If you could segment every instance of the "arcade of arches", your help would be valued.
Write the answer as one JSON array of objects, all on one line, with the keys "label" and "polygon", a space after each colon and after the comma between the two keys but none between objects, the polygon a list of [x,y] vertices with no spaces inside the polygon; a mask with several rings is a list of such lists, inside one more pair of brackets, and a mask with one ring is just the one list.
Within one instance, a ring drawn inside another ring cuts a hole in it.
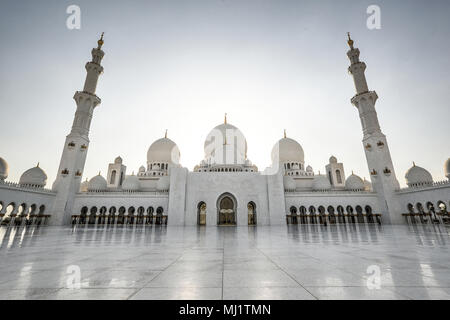
[{"label": "arcade of arches", "polygon": [[7,203],[0,201],[0,225],[14,225],[18,226],[23,224],[26,225],[36,224],[38,225],[47,223],[50,216],[45,213],[46,209],[45,205],[40,205],[34,203],[30,205],[26,203],[22,203],[18,206],[15,202]]},{"label": "arcade of arches", "polygon": [[417,202],[415,205],[411,203],[407,203],[407,212],[402,214],[405,218],[406,222],[410,222],[414,224],[419,223],[439,223],[450,224],[450,211],[449,213],[450,201],[448,206],[445,201],[440,200],[435,203],[429,201],[425,203]]},{"label": "arcade of arches", "polygon": [[145,208],[142,206],[138,207],[137,209],[133,206],[127,208],[123,206],[118,208],[113,206],[108,209],[105,205],[99,208],[97,206],[89,207],[85,206],[80,209],[80,214],[76,215],[72,215],[72,225],[82,224],[80,225],[87,224],[107,225],[122,224],[145,224],[166,225],[168,216],[164,214],[164,209],[160,206],[156,208],[156,212],[153,206]]},{"label": "arcade of arches", "polygon": [[297,206],[291,206],[289,210],[290,214],[286,215],[286,223],[289,224],[324,224],[322,225],[341,223],[376,223],[381,224],[381,214],[374,213],[371,206],[367,205],[363,207],[358,205],[354,208],[348,204],[345,208],[341,205],[335,207],[329,205],[326,209],[323,205],[318,207],[312,206],[307,207],[305,206],[300,206],[297,210]]}]

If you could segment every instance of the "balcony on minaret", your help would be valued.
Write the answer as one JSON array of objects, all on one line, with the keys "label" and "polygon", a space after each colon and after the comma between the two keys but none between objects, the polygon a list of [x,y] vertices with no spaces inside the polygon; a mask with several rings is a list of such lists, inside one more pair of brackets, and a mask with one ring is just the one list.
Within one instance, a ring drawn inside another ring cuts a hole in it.
[{"label": "balcony on minaret", "polygon": [[77,104],[79,104],[84,101],[89,100],[87,99],[92,100],[93,106],[94,107],[95,107],[101,103],[101,99],[94,93],[86,91],[76,91],[75,95],[73,97]]}]

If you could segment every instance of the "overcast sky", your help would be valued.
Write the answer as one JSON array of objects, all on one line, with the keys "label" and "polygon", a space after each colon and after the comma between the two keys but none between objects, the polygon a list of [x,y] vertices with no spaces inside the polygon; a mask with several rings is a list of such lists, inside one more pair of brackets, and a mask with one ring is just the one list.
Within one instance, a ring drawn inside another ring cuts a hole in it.
[{"label": "overcast sky", "polygon": [[[362,132],[357,110],[349,101],[355,92],[351,76],[347,72],[348,66],[346,32],[350,31],[367,65],[366,75],[370,89],[378,93],[379,99],[376,106],[382,130],[387,136],[398,179],[405,186],[404,174],[414,161],[431,172],[435,180],[443,180],[443,163],[450,155],[450,111],[448,97],[450,90],[450,1],[316,1],[254,0],[62,1],[12,1],[2,0],[0,6],[0,115],[0,154],[11,166],[8,180],[17,181],[22,172],[39,162],[49,177],[47,188],[54,182],[65,138],[70,131],[76,106],[72,98],[75,90],[82,90],[85,77],[84,66],[101,32],[105,30],[104,69],[96,92],[103,102],[95,111],[90,134],[91,143],[83,178],[107,172],[107,166],[118,154],[123,158],[129,174],[146,164],[147,148],[168,129],[168,136],[177,143],[181,152],[181,164],[192,170],[203,158],[203,143],[211,129],[222,122],[224,113],[228,112],[228,121],[242,130],[248,142],[248,157],[262,170],[270,164],[270,153],[273,146],[283,135],[283,129],[303,146],[306,164],[321,172],[332,154],[342,161],[347,175],[353,171],[360,176],[369,178],[362,142]],[[366,25],[367,7],[376,3],[381,9],[381,30],[369,30]],[[68,30],[66,8],[73,3],[81,8],[81,30]]]}]

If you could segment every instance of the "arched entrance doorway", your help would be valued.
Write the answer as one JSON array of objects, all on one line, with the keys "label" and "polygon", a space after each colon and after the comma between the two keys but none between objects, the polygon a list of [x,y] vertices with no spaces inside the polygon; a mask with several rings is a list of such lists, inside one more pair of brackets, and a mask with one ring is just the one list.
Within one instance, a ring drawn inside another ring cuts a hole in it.
[{"label": "arched entrance doorway", "polygon": [[217,203],[218,213],[218,225],[236,225],[236,201],[234,197],[230,194],[227,193],[220,196]]},{"label": "arched entrance doorway", "polygon": [[256,213],[256,207],[254,203],[253,202],[249,202],[247,206],[248,212],[248,225],[255,225],[257,224]]},{"label": "arched entrance doorway", "polygon": [[198,225],[206,225],[206,216],[207,208],[206,203],[202,202],[201,201],[198,205]]}]

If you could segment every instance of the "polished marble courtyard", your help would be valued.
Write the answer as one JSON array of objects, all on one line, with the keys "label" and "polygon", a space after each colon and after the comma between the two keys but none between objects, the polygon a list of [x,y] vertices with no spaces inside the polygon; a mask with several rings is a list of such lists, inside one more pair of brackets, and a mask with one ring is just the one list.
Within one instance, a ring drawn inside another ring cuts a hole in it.
[{"label": "polished marble courtyard", "polygon": [[[450,299],[450,229],[442,225],[391,226],[365,225],[332,225],[327,227],[316,225],[271,226],[273,227],[174,227],[148,226],[84,226],[73,229],[69,227],[0,227],[0,299],[258,299]],[[73,280],[74,270],[80,270],[79,282]],[[380,270],[379,277],[374,278],[373,270]]]}]

